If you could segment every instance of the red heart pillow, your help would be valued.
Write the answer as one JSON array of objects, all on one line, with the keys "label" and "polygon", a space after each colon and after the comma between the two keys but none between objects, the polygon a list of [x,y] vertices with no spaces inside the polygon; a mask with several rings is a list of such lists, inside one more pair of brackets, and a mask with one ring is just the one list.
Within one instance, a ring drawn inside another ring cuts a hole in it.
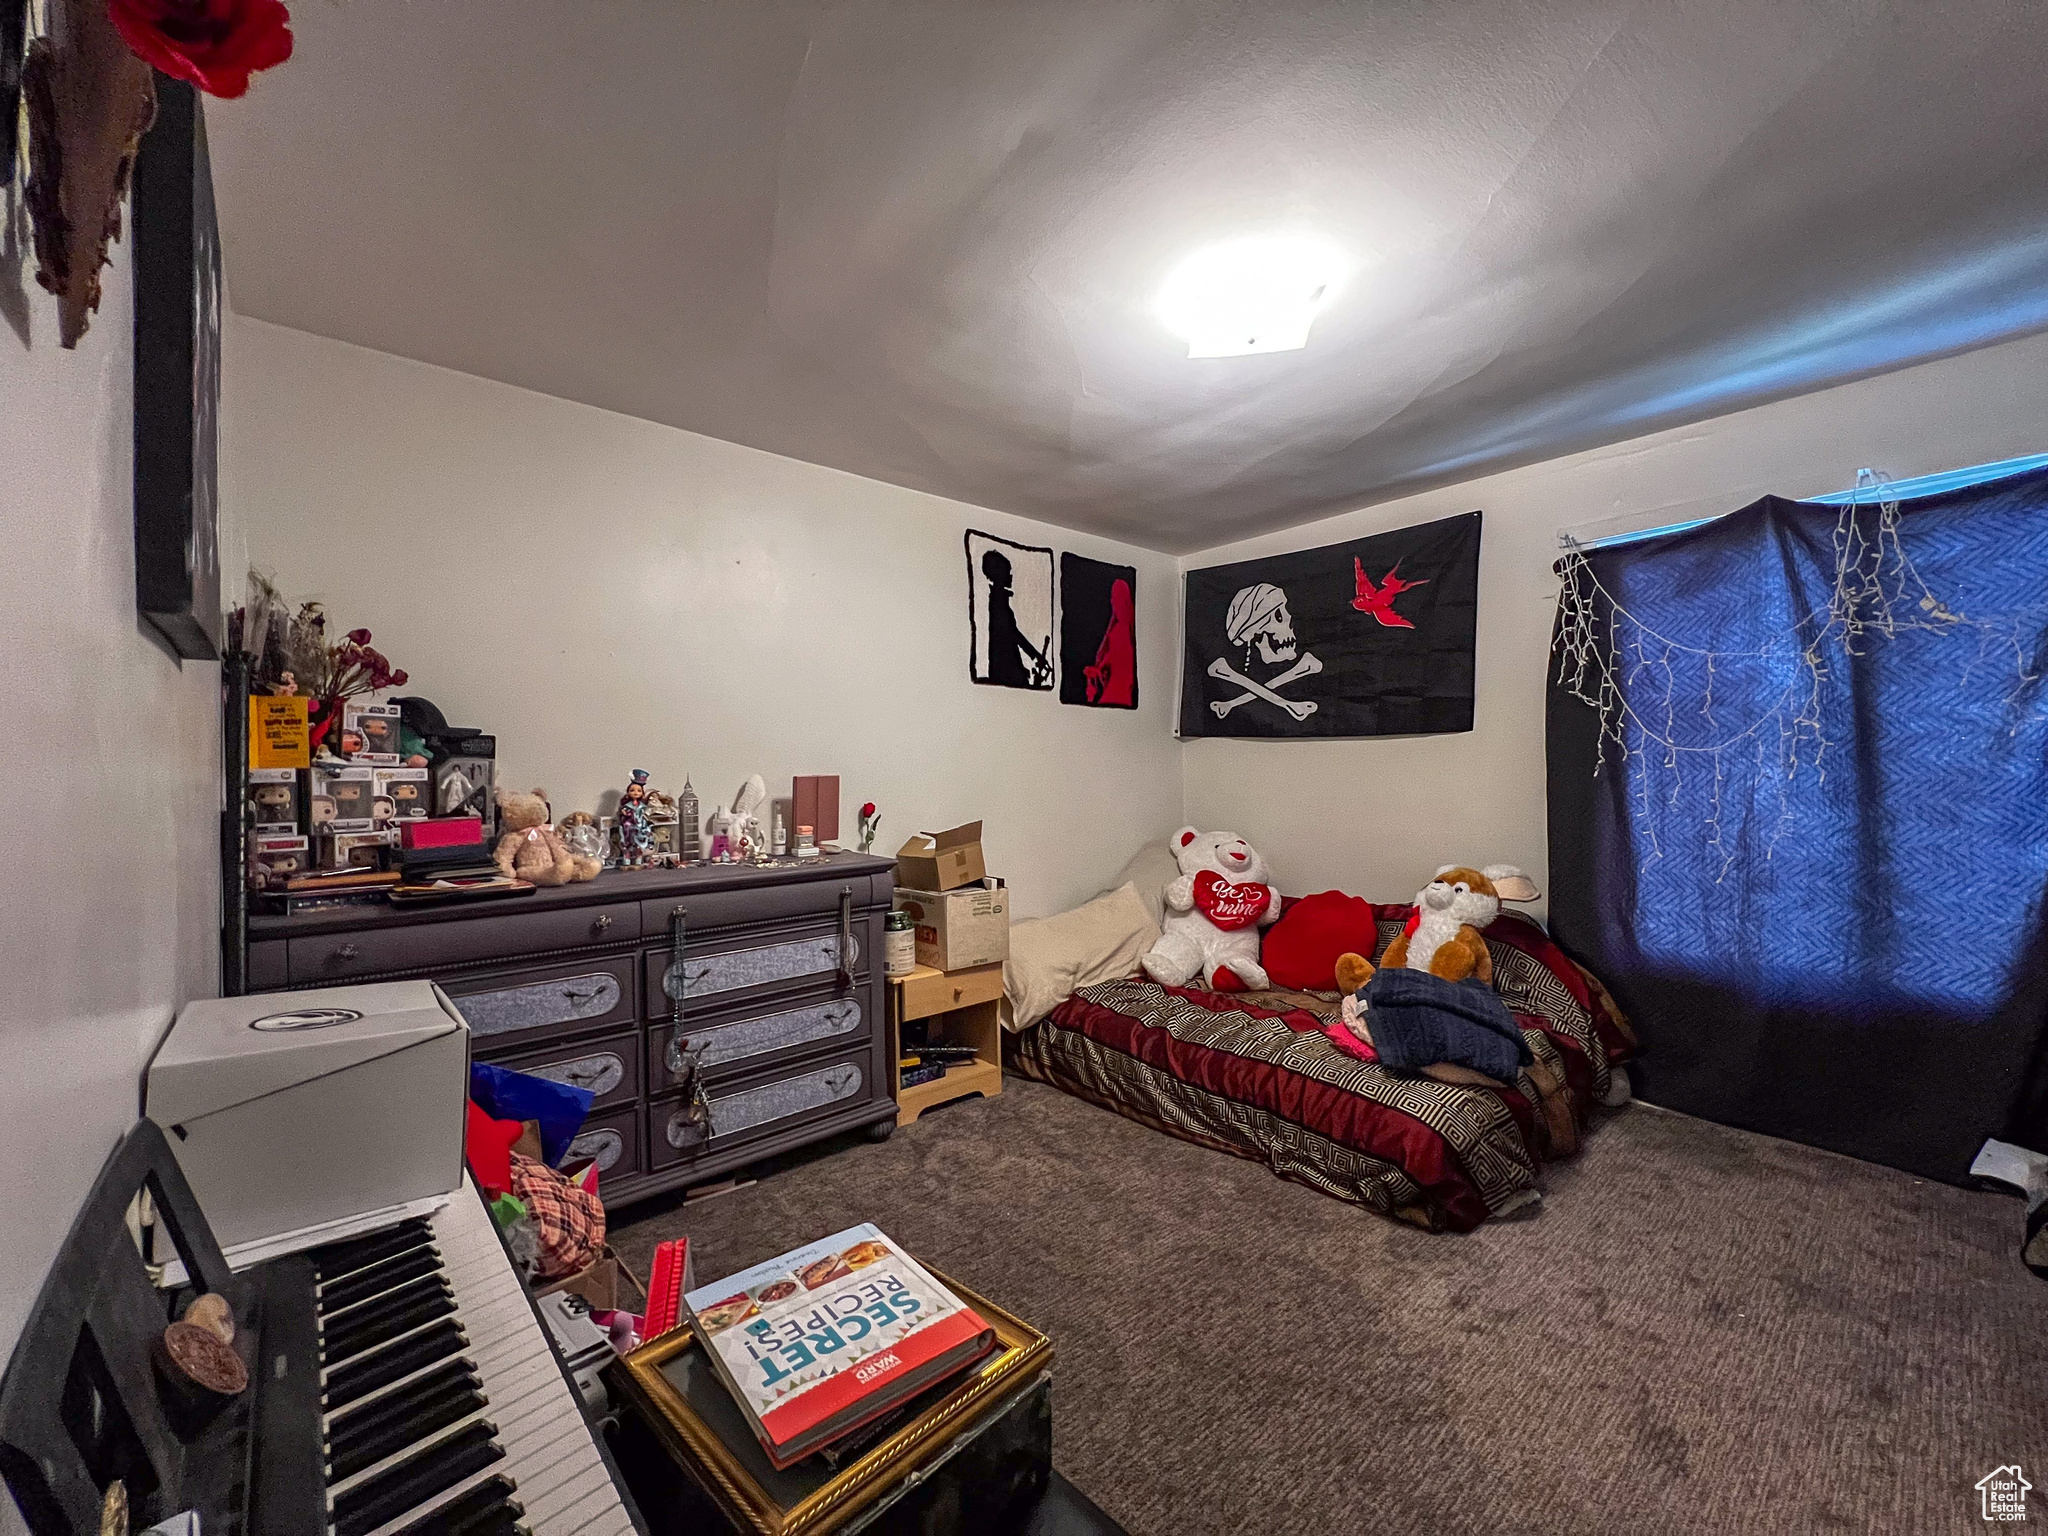
[{"label": "red heart pillow", "polygon": [[1280,919],[1264,935],[1260,962],[1277,988],[1330,991],[1336,989],[1335,964],[1341,954],[1352,952],[1371,957],[1378,951],[1375,905],[1365,900],[1336,891],[1325,891],[1288,903]]}]

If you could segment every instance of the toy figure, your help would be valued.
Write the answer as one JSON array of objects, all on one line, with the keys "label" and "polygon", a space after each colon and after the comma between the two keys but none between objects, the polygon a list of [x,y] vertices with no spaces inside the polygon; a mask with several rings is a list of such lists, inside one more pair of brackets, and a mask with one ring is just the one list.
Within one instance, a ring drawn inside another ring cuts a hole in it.
[{"label": "toy figure", "polygon": [[648,771],[635,768],[630,782],[622,792],[618,812],[620,851],[620,868],[639,869],[646,867],[653,854],[654,841],[648,803]]},{"label": "toy figure", "polygon": [[334,799],[327,795],[313,795],[310,800],[310,824],[316,832],[327,826],[337,819],[338,808]]}]

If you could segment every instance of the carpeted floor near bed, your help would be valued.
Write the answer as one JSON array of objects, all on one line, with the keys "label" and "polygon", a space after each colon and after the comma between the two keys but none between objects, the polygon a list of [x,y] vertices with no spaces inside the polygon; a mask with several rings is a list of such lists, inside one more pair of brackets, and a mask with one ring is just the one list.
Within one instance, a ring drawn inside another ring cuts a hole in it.
[{"label": "carpeted floor near bed", "polygon": [[1984,1529],[1972,1484],[2003,1463],[2048,1470],[2048,1288],[2019,1265],[2020,1204],[1637,1105],[1608,1118],[1577,1160],[1550,1170],[1542,1213],[1459,1237],[1420,1234],[1271,1176],[1260,1166],[1176,1141],[1040,1085],[1011,1080],[1000,1099],[938,1110],[881,1145],[844,1144],[741,1191],[695,1204],[639,1207],[613,1240],[641,1274],[655,1240],[687,1231],[705,1281],[863,1219],[1043,1328],[1055,1341],[1055,1465],[1141,1536],[1487,1531],[1959,1532]]}]

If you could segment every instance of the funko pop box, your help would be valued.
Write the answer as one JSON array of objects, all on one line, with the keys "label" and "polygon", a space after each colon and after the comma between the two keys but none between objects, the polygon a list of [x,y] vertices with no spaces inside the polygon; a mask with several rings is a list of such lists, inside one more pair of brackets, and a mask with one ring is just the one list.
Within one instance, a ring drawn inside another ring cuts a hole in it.
[{"label": "funko pop box", "polygon": [[301,797],[298,771],[290,768],[249,769],[247,793],[253,828],[258,833],[297,833],[301,827]]},{"label": "funko pop box", "polygon": [[[430,814],[431,772],[425,767],[381,767],[373,769],[373,794],[379,820],[398,821],[426,817]],[[388,801],[390,808],[388,816],[382,809]]]},{"label": "funko pop box", "polygon": [[363,704],[351,702],[343,705],[341,724],[343,742],[337,748],[350,762],[389,765],[399,765],[404,761],[400,746],[401,709],[397,704]]},{"label": "funko pop box", "polygon": [[374,792],[373,771],[370,766],[317,764],[308,770],[307,824],[309,831],[317,835],[341,833],[366,833],[374,830],[373,803]]}]

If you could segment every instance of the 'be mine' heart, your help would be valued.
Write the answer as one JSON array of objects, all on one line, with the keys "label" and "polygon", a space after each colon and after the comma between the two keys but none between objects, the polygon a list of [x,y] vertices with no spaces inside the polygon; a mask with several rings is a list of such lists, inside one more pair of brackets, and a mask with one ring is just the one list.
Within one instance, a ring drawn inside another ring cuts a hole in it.
[{"label": "'be mine' heart", "polygon": [[1193,894],[1196,907],[1218,928],[1228,931],[1251,926],[1264,914],[1273,892],[1268,885],[1258,882],[1231,883],[1212,870],[1204,870],[1196,875]]}]

